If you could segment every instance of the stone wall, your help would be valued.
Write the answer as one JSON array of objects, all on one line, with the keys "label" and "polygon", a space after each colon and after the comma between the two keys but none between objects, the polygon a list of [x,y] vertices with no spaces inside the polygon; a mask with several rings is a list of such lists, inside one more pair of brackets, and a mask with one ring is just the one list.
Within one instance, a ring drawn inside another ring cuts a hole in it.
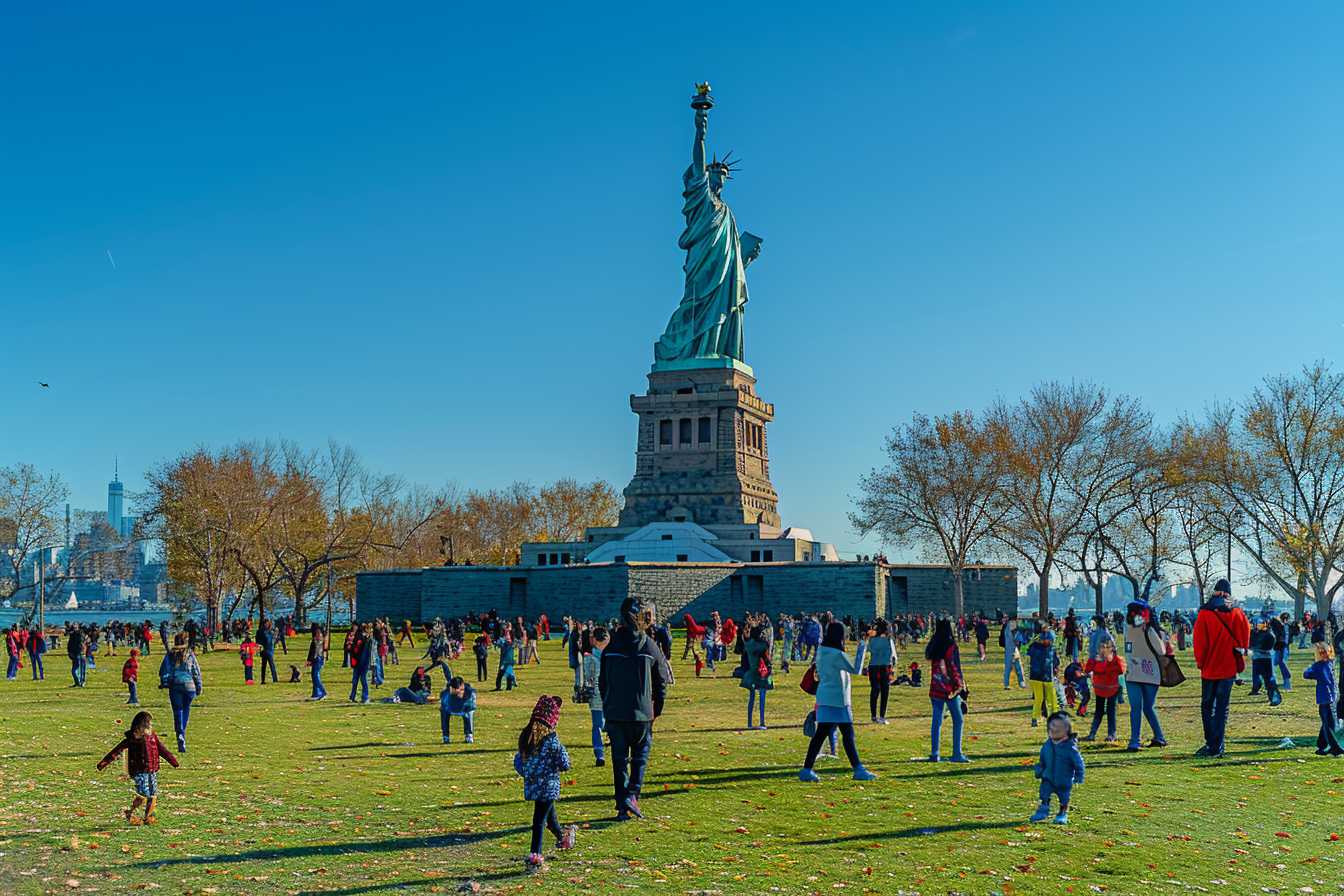
[{"label": "stone wall", "polygon": [[[438,616],[449,617],[495,609],[504,615],[534,617],[543,612],[556,621],[566,614],[602,620],[614,616],[627,593],[655,603],[662,617],[678,620],[685,611],[704,619],[713,609],[739,619],[746,609],[777,613],[824,610],[863,618],[912,612],[949,612],[952,607],[952,580],[948,568],[936,566],[889,566],[868,562],[715,564],[606,564],[560,567],[440,567],[359,574],[357,581],[357,614],[360,619],[382,616],[420,621]],[[1016,571],[1010,567],[980,567],[966,571],[966,612],[1008,610],[1016,606]]]}]

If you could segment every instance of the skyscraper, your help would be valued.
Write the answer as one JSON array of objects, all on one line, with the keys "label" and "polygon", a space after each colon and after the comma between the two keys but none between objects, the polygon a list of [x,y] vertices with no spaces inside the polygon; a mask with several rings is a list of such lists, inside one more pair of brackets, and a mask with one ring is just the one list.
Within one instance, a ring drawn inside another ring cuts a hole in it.
[{"label": "skyscraper", "polygon": [[108,486],[107,523],[114,531],[120,534],[123,526],[124,492],[123,486],[119,479],[119,472],[114,462],[114,479]]}]

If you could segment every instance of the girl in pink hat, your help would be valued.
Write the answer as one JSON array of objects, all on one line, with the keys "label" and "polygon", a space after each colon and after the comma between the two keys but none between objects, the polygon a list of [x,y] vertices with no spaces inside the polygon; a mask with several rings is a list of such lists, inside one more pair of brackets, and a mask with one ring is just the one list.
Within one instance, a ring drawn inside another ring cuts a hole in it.
[{"label": "girl in pink hat", "polygon": [[555,807],[561,788],[560,774],[571,769],[570,757],[555,732],[563,700],[557,696],[543,695],[538,699],[528,723],[520,733],[513,767],[524,780],[524,798],[534,802],[531,845],[526,864],[528,871],[540,870],[545,860],[541,852],[543,828],[549,829],[557,838],[557,848],[562,850],[574,847],[577,827],[573,825],[561,829]]}]

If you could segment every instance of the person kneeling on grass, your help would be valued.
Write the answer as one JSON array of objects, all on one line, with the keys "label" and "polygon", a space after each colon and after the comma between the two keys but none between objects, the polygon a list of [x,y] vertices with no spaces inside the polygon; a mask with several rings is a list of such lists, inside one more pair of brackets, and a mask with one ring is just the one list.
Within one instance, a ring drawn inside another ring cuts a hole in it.
[{"label": "person kneeling on grass", "polygon": [[383,702],[394,703],[409,703],[419,705],[426,704],[432,691],[432,686],[428,672],[425,667],[417,667],[413,673],[407,687],[398,688],[391,697],[385,698]]},{"label": "person kneeling on grass", "polygon": [[1056,711],[1047,720],[1048,736],[1041,749],[1039,760],[1035,767],[1035,775],[1040,781],[1040,805],[1030,819],[1033,823],[1045,821],[1050,814],[1052,796],[1058,795],[1060,808],[1054,819],[1054,824],[1067,825],[1072,786],[1084,783],[1085,764],[1077,745],[1077,735],[1073,732],[1068,714]]},{"label": "person kneeling on grass", "polygon": [[538,699],[528,723],[520,733],[517,752],[513,760],[515,770],[524,780],[524,798],[534,802],[530,852],[526,860],[526,868],[530,871],[540,870],[544,862],[542,847],[543,828],[549,829],[557,838],[557,848],[563,850],[573,848],[577,831],[576,825],[560,828],[555,808],[561,789],[560,774],[571,769],[570,759],[556,732],[562,701],[558,696],[544,695]]},{"label": "person kneeling on grass", "polygon": [[141,820],[135,817],[135,812],[143,802],[145,806],[143,824],[155,823],[155,811],[157,800],[157,775],[160,757],[167,760],[174,768],[179,767],[179,762],[163,745],[152,729],[152,715],[146,711],[140,711],[135,716],[123,739],[97,764],[97,769],[102,772],[124,750],[127,754],[127,772],[134,782],[135,796],[131,805],[123,814],[128,822],[133,825],[141,824]]},{"label": "person kneeling on grass", "polygon": [[450,718],[456,716],[462,718],[462,723],[465,742],[470,745],[474,742],[473,731],[474,713],[477,707],[475,689],[458,675],[449,680],[447,688],[440,695],[440,713],[442,740],[444,744],[450,743]]}]

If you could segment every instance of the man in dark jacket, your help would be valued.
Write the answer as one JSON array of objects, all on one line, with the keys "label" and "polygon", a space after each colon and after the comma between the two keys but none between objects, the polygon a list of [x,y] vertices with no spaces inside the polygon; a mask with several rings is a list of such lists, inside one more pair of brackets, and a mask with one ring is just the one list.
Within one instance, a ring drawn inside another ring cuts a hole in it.
[{"label": "man in dark jacket", "polygon": [[652,723],[661,712],[667,684],[673,679],[664,654],[643,631],[643,607],[636,598],[627,597],[621,607],[619,626],[601,655],[598,681],[611,749],[617,821],[626,821],[632,816],[642,818],[638,800],[651,747]]},{"label": "man in dark jacket", "polygon": [[278,681],[274,657],[275,639],[273,624],[269,618],[262,621],[257,636],[257,643],[261,656],[261,683],[265,685],[268,666],[270,670],[272,684]]}]

